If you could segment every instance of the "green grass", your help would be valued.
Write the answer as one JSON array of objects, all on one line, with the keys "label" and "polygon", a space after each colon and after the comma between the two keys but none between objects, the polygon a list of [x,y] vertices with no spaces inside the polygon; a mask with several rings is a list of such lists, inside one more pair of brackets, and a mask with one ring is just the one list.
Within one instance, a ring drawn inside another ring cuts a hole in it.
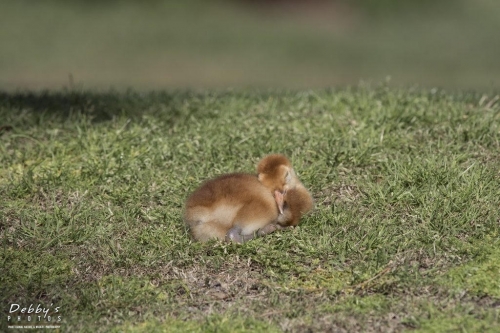
[{"label": "green grass", "polygon": [[[382,85],[311,91],[195,91],[103,93],[74,91],[0,94],[0,126],[11,126],[0,131],[0,288],[2,315],[0,330],[5,331],[10,304],[60,307],[61,331],[104,332],[183,332],[318,331],[379,332],[414,330],[421,332],[499,331],[500,176],[500,107],[494,95],[419,89],[392,89]],[[185,197],[205,179],[234,170],[253,172],[259,158],[274,151],[289,155],[303,183],[312,191],[316,203],[314,211],[303,219],[298,228],[280,232],[239,245],[211,242],[205,245],[192,242],[181,218]]]},{"label": "green grass", "polygon": [[391,76],[391,85],[397,86],[417,84],[431,88],[435,87],[488,90],[500,88],[500,43],[496,43],[500,29],[500,7],[497,0],[407,1],[365,1],[332,1],[300,6],[237,6],[238,0],[140,1],[72,1],[50,0],[38,1],[16,0],[0,0],[0,89],[12,91],[19,89],[59,89],[66,87],[107,90],[111,87],[123,90],[129,87],[142,90],[184,87],[222,88],[231,87],[283,87],[304,89],[358,84],[360,80],[378,82]]}]

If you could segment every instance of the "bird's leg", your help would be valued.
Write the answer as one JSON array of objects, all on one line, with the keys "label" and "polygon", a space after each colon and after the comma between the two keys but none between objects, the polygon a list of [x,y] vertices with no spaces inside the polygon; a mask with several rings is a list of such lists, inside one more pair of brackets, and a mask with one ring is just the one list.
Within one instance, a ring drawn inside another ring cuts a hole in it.
[{"label": "bird's leg", "polygon": [[282,225],[271,223],[273,224],[269,224],[258,230],[257,235],[260,236],[264,236],[273,232],[277,230],[281,230],[285,228],[286,227],[280,226]]},{"label": "bird's leg", "polygon": [[243,243],[248,241],[254,238],[255,237],[255,233],[248,235],[243,235],[241,234],[242,230],[240,226],[235,226],[228,231],[226,235],[225,240],[228,242]]}]

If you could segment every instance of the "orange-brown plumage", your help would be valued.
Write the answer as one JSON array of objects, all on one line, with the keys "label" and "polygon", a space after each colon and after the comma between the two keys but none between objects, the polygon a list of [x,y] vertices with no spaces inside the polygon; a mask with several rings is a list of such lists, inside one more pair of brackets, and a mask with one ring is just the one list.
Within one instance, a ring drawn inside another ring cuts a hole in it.
[{"label": "orange-brown plumage", "polygon": [[264,235],[272,232],[276,230],[298,225],[301,217],[313,208],[313,200],[311,195],[298,178],[295,173],[290,162],[284,155],[278,154],[273,154],[267,156],[260,161],[257,168],[259,179],[264,185],[273,191],[280,213],[276,221],[259,230],[259,235]]},{"label": "orange-brown plumage", "polygon": [[257,171],[259,180],[268,188],[273,192],[276,191],[285,192],[289,183],[293,176],[293,170],[290,161],[284,155],[278,154],[273,154],[265,157],[260,161],[257,167]]},{"label": "orange-brown plumage", "polygon": [[298,225],[301,217],[305,214],[312,210],[313,206],[313,202],[312,197],[305,187],[301,186],[297,186],[293,188],[288,190],[284,196],[284,201],[283,214],[280,215],[277,220],[277,223],[285,227],[288,226],[294,226]]},{"label": "orange-brown plumage", "polygon": [[258,230],[258,236],[263,236],[272,232],[290,227],[293,227],[298,225],[302,216],[312,210],[314,204],[312,197],[305,187],[301,186],[297,186],[288,190],[283,196],[283,206],[282,213],[279,214],[277,220]]},{"label": "orange-brown plumage", "polygon": [[184,217],[186,224],[190,227],[192,235],[196,240],[205,241],[214,238],[239,242],[243,242],[253,238],[256,233],[264,235],[278,229],[297,225],[302,215],[311,210],[313,205],[312,198],[295,174],[289,160],[283,155],[275,154],[264,157],[257,166],[258,175],[239,173],[227,174],[205,182],[187,198]]},{"label": "orange-brown plumage", "polygon": [[[234,235],[238,234],[244,237],[251,237],[259,229],[276,220],[278,213],[278,208],[271,192],[261,183],[255,175],[241,174],[224,175],[208,181],[203,184],[187,199],[185,213],[185,220],[191,230],[193,237],[201,242],[213,238],[222,239],[231,238],[232,234],[227,234],[235,227]],[[244,240],[233,239],[238,242]]]}]

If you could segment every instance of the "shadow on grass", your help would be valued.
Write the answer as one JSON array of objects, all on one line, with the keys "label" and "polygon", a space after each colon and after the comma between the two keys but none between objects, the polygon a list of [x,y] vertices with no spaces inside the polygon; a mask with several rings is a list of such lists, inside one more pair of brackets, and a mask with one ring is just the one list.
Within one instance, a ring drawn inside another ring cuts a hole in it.
[{"label": "shadow on grass", "polygon": [[[75,116],[84,116],[89,117],[92,123],[96,123],[108,121],[118,116],[122,116],[137,120],[146,114],[161,114],[167,117],[172,124],[181,116],[186,117],[181,108],[183,100],[187,100],[193,97],[194,93],[188,92],[155,92],[142,94],[137,92],[128,91],[124,93],[111,91],[105,92],[44,91],[42,92],[18,92],[12,93],[0,92],[0,114],[4,113],[8,118],[15,119],[15,114],[33,113],[34,118],[49,117],[57,121],[66,121]],[[12,124],[6,124],[0,123],[4,128],[11,128]],[[193,108],[189,113],[198,111]]]},{"label": "shadow on grass", "polygon": [[246,109],[257,102],[277,96],[295,96],[297,92],[290,90],[264,90],[256,89],[235,91],[231,90],[175,90],[142,92],[133,90],[100,92],[96,91],[76,91],[68,89],[58,91],[30,91],[12,92],[0,91],[0,135],[13,129],[31,125],[39,126],[48,121],[53,122],[81,121],[82,117],[94,124],[109,121],[119,117],[126,118],[135,121],[139,121],[145,117],[154,117],[156,121],[172,126],[180,122],[190,122],[193,115],[198,119],[211,118],[219,118],[218,111],[227,107],[235,97],[246,101],[242,107]]}]

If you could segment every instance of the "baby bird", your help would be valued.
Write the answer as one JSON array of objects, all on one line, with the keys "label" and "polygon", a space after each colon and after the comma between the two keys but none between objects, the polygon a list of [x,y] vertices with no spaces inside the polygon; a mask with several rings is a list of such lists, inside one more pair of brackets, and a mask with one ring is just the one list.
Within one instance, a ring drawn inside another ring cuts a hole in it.
[{"label": "baby bird", "polygon": [[289,227],[297,226],[301,217],[313,209],[313,201],[312,197],[305,187],[301,186],[296,186],[295,188],[289,189],[285,194],[277,194],[277,204],[281,199],[282,205],[282,211],[274,222],[258,230],[257,235],[261,236]]},{"label": "baby bird", "polygon": [[278,216],[278,208],[271,191],[262,184],[255,175],[239,173],[235,173],[221,176],[206,182],[191,194],[187,200],[184,217],[185,222],[190,227],[193,238],[201,242],[214,238],[241,243],[253,238],[255,232],[276,220]]},{"label": "baby bird", "polygon": [[276,154],[264,157],[259,163],[257,169],[258,175],[239,173],[223,175],[204,183],[187,198],[184,219],[195,239],[201,241],[206,241],[213,238],[241,243],[249,240],[257,235],[264,235],[279,229],[298,224],[301,216],[312,209],[312,198],[295,174],[290,162],[284,155]]},{"label": "baby bird", "polygon": [[313,209],[313,200],[311,195],[298,178],[295,173],[289,161],[284,155],[275,154],[264,157],[258,165],[258,176],[260,181],[267,187],[273,190],[280,214],[276,220],[258,231],[260,236],[270,233],[276,230],[298,225],[301,217]]}]

